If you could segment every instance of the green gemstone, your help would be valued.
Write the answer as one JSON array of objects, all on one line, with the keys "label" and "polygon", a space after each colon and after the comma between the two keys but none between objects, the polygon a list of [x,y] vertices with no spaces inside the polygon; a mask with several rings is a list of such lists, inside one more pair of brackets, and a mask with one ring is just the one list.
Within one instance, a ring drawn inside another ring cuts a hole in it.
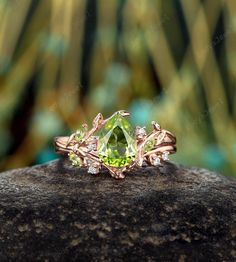
[{"label": "green gemstone", "polygon": [[75,153],[71,152],[67,155],[69,156],[69,160],[71,161],[73,166],[81,166],[81,161],[80,157],[78,157]]},{"label": "green gemstone", "polygon": [[74,135],[74,139],[78,142],[80,142],[83,138],[85,135],[85,129],[83,128],[79,128],[76,132],[75,137]]},{"label": "green gemstone", "polygon": [[152,150],[154,147],[156,142],[155,139],[149,139],[144,145],[144,151],[146,152]]},{"label": "green gemstone", "polygon": [[132,127],[126,119],[118,113],[108,120],[108,121],[104,127],[100,131],[98,145],[98,151],[100,159],[104,161],[104,163],[110,166],[116,167],[120,167],[128,165],[135,159],[136,151],[136,142],[134,138],[134,131]]}]

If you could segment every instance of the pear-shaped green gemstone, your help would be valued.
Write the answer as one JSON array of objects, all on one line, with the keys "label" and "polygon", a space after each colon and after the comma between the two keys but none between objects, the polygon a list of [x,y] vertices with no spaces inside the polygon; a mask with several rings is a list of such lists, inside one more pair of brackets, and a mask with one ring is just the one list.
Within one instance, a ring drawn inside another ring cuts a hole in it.
[{"label": "pear-shaped green gemstone", "polygon": [[104,163],[110,166],[117,167],[125,166],[130,164],[135,157],[136,153],[136,142],[134,138],[134,131],[132,127],[126,119],[117,112],[106,124],[101,130],[99,136],[98,147],[98,151],[100,159],[104,161]]}]

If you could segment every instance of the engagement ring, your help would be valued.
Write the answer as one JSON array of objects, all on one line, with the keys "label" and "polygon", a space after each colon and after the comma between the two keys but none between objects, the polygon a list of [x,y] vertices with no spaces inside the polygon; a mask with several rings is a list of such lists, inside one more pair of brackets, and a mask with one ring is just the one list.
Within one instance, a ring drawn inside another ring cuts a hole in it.
[{"label": "engagement ring", "polygon": [[114,113],[111,117],[104,119],[100,112],[93,120],[93,126],[89,131],[87,124],[83,124],[82,127],[70,136],[61,136],[54,139],[56,152],[68,155],[69,158],[73,166],[80,167],[88,167],[88,173],[94,174],[98,174],[103,166],[108,169],[112,177],[119,179],[125,177],[124,172],[132,169],[136,167],[140,167],[145,163],[154,166],[160,165],[162,161],[168,160],[168,155],[176,152],[176,137],[170,132],[161,128],[156,122],[152,121],[153,130],[148,134],[145,127],[140,127],[138,126],[134,129],[128,121],[129,112],[122,110]]}]

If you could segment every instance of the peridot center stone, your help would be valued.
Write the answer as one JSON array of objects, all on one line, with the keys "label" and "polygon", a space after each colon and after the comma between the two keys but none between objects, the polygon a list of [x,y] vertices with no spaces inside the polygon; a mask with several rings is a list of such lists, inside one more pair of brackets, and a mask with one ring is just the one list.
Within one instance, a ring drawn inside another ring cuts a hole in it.
[{"label": "peridot center stone", "polygon": [[134,131],[132,127],[126,119],[118,113],[108,120],[108,121],[104,127],[100,131],[98,145],[98,151],[100,159],[104,161],[104,163],[110,166],[117,167],[125,166],[130,164],[135,157],[136,153],[136,142],[134,138]]}]

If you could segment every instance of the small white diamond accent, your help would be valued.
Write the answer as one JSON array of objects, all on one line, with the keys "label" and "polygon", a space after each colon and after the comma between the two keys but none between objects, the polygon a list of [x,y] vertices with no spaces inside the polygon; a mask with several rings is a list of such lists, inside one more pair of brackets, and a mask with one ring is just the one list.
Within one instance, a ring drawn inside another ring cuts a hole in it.
[{"label": "small white diamond accent", "polygon": [[88,144],[87,148],[90,150],[96,150],[97,149],[96,144]]},{"label": "small white diamond accent", "polygon": [[155,157],[157,158],[153,159],[153,165],[155,165],[156,166],[161,164],[159,157]]},{"label": "small white diamond accent", "polygon": [[145,136],[146,135],[146,131],[144,126],[143,128],[140,128],[136,129],[136,135],[140,135]]},{"label": "small white diamond accent", "polygon": [[99,171],[99,169],[93,166],[89,166],[88,171],[88,173],[95,174],[97,174]]},{"label": "small white diamond accent", "polygon": [[165,152],[162,154],[162,158],[164,161],[168,161],[169,159],[169,152]]}]

